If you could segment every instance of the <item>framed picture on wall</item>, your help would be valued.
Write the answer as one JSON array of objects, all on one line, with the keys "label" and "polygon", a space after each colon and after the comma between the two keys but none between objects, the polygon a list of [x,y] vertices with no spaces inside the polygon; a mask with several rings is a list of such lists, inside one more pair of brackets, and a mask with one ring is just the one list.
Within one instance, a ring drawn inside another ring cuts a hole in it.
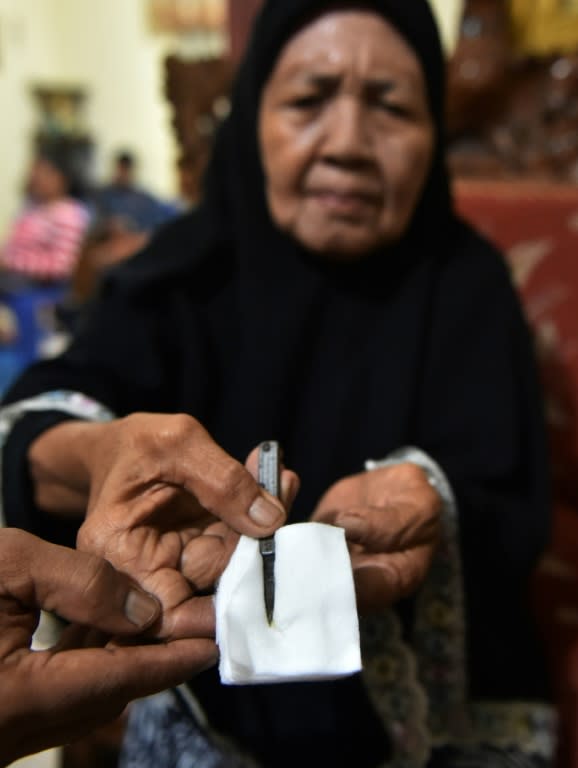
[{"label": "framed picture on wall", "polygon": [[88,133],[86,125],[85,114],[87,99],[87,93],[83,88],[77,87],[42,85],[32,85],[32,92],[36,113],[36,135],[39,139],[84,137]]},{"label": "framed picture on wall", "polygon": [[88,130],[85,115],[88,98],[87,90],[82,87],[40,84],[32,85],[32,96],[35,109],[35,122],[32,139],[32,152],[44,147],[56,147],[65,152],[74,166],[80,178],[88,181],[92,175],[94,148],[94,142]]}]

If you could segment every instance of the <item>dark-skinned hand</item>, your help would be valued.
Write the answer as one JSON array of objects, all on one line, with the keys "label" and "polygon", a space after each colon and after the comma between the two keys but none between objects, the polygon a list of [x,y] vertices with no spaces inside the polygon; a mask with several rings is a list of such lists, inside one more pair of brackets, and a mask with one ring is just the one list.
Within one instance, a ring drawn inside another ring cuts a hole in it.
[{"label": "dark-skinned hand", "polygon": [[[181,683],[217,661],[217,648],[211,639],[184,639],[152,644],[142,640],[142,633],[159,619],[161,608],[159,602],[141,589],[129,578],[98,557],[47,543],[21,530],[7,528],[0,530],[0,736],[0,765],[6,765],[23,756],[79,738],[94,728],[117,717],[129,701]],[[31,651],[31,640],[39,619],[40,607],[55,613],[71,622],[54,649]]]},{"label": "dark-skinned hand", "polygon": [[412,463],[403,463],[350,476],[338,481],[324,494],[313,515],[314,520],[333,524],[344,528],[350,551],[360,613],[370,613],[384,609],[399,599],[414,592],[424,579],[437,545],[440,524],[441,498],[429,483],[423,470]]}]

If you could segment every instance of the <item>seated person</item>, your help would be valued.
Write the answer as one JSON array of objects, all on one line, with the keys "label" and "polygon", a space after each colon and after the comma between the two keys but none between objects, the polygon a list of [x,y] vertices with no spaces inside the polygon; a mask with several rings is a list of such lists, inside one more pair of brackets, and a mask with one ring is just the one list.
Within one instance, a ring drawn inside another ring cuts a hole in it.
[{"label": "seated person", "polygon": [[80,178],[72,157],[65,147],[55,144],[41,147],[33,160],[27,182],[27,204],[15,221],[5,243],[0,248],[0,280],[3,287],[28,283],[43,284],[64,281],[70,278],[78,258],[80,245],[89,224],[89,212],[83,201],[84,196]]},{"label": "seated person", "polygon": [[115,156],[112,180],[95,191],[92,202],[93,212],[93,222],[81,249],[81,254],[72,281],[72,289],[63,312],[64,321],[73,328],[77,318],[78,309],[92,296],[104,272],[113,265],[131,256],[144,246],[153,232],[164,223],[177,215],[179,208],[175,205],[163,201],[137,185],[135,177],[136,171],[136,159],[132,152],[122,151]]},{"label": "seated person", "polygon": [[35,155],[27,179],[27,203],[15,221],[4,244],[0,246],[0,392],[4,392],[7,386],[26,365],[42,356],[45,343],[56,336],[58,325],[55,316],[56,308],[67,292],[78,261],[82,242],[89,225],[90,216],[85,201],[85,185],[71,149],[64,143],[56,140],[41,146]]},{"label": "seated person", "polygon": [[238,537],[231,510],[250,510],[254,537],[282,524],[242,471],[241,462],[262,439],[277,439],[302,485],[291,507],[291,522],[318,520],[343,527],[349,545],[362,623],[363,673],[336,681],[223,687],[214,668],[190,680],[193,707],[167,693],[133,706],[121,760],[123,768],[163,765],[370,768],[386,765],[547,765],[552,753],[554,719],[546,700],[546,680],[527,601],[528,578],[548,538],[548,475],[542,411],[530,336],[502,257],[454,214],[444,159],[444,62],[437,29],[426,0],[369,0],[361,5],[320,0],[267,1],[264,6],[234,88],[231,111],[218,133],[199,206],[158,233],[140,254],[109,272],[71,347],[64,355],[27,371],[5,397],[2,483],[6,516],[14,524],[108,558],[162,601],[158,638],[189,636],[189,609],[219,579]]},{"label": "seated person", "polygon": [[111,181],[95,191],[93,202],[95,213],[95,229],[106,228],[110,225],[116,230],[120,229],[131,232],[152,232],[176,213],[175,209],[138,185],[136,181],[136,158],[132,152],[124,150],[116,153]]}]

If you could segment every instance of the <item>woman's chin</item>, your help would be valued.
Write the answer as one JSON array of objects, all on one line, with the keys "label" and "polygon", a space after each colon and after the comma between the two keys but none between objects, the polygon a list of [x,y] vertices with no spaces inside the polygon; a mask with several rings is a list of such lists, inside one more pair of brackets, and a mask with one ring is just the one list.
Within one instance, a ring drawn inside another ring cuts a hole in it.
[{"label": "woman's chin", "polygon": [[304,247],[321,258],[339,262],[354,262],[362,260],[368,255],[387,243],[387,238],[382,236],[378,237],[365,231],[357,231],[353,228],[337,229],[329,232],[324,232],[318,228],[316,231],[296,233],[296,238]]}]

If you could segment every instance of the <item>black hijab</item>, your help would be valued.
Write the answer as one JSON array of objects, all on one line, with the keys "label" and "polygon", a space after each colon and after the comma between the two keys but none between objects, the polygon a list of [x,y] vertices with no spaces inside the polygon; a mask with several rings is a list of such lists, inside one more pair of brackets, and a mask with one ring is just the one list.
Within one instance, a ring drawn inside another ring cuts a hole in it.
[{"label": "black hijab", "polygon": [[[540,404],[526,327],[500,256],[453,215],[444,160],[443,136],[444,64],[437,30],[426,0],[377,0],[361,3],[391,21],[416,52],[423,69],[436,136],[434,157],[419,205],[402,241],[349,265],[319,261],[273,225],[267,209],[257,141],[257,116],[262,88],[284,43],[307,19],[336,4],[325,0],[268,0],[258,19],[234,88],[231,113],[220,130],[206,177],[204,199],[198,209],[160,232],[147,249],[109,276],[83,331],[64,357],[32,369],[8,394],[9,401],[59,387],[77,389],[107,404],[120,415],[136,410],[187,411],[200,419],[219,443],[241,460],[262,439],[279,439],[288,464],[301,475],[302,488],[292,513],[294,521],[308,518],[321,494],[337,479],[362,470],[365,458],[379,458],[403,445],[414,444],[429,452],[445,468],[459,500],[469,616],[470,683],[474,694],[495,698],[535,696],[541,682],[525,602],[526,579],[546,535],[546,475]],[[259,755],[265,765],[376,765],[386,752],[387,741],[357,677],[336,683],[223,689],[211,672],[192,683],[213,724]]]}]

